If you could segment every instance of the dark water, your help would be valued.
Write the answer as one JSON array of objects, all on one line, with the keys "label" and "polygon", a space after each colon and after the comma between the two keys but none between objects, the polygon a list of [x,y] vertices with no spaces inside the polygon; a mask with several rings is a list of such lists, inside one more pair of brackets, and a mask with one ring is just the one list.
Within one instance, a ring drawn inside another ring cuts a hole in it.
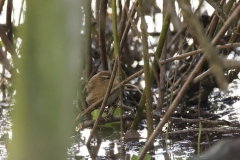
[{"label": "dark water", "polygon": [[[119,125],[115,125],[114,127],[102,127],[98,128],[98,139],[94,139],[94,140],[91,144],[91,148],[87,148],[85,144],[87,140],[91,130],[89,129],[84,129],[71,138],[72,140],[72,147],[68,150],[69,156],[69,160],[88,159],[118,159],[121,157],[124,159],[133,159],[137,156],[144,145],[145,145],[147,134],[146,123],[145,128],[137,131],[140,133],[140,138],[134,141],[126,142],[120,140],[121,134]],[[154,142],[154,150],[151,150],[147,155],[149,159],[164,160],[168,160],[189,159],[187,158],[197,156],[198,132],[189,132],[178,134],[170,134],[167,138],[163,133],[163,136],[157,138]],[[209,102],[210,110],[218,116],[217,120],[225,120],[228,122],[234,122],[239,123],[240,117],[240,103],[239,99],[240,95],[239,85],[240,81],[235,79],[229,86],[229,90],[225,93],[222,92],[217,89],[209,96]],[[224,133],[220,132],[212,132],[202,132],[201,137],[201,143],[200,148],[201,154],[214,144],[222,139],[230,139],[236,137],[240,137],[239,132],[228,132]],[[177,124],[173,124],[174,131],[183,130],[198,129],[198,124]],[[223,129],[229,126],[219,126],[218,129]],[[202,126],[209,128],[206,124]]]}]

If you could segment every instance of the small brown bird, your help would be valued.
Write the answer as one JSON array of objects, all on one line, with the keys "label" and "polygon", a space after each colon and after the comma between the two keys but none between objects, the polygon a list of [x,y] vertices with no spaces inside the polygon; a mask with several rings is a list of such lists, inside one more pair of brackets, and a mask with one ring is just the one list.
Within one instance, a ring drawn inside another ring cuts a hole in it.
[{"label": "small brown bird", "polygon": [[[111,72],[109,71],[101,71],[92,77],[89,81],[86,88],[87,96],[86,100],[89,106],[96,102],[105,96],[109,83],[111,75]],[[119,90],[118,90],[110,95],[109,96],[106,104],[107,106],[111,105],[115,102],[119,95]],[[118,85],[118,83],[116,79],[115,79],[113,83],[112,89]],[[100,107],[99,105],[98,107]]]}]

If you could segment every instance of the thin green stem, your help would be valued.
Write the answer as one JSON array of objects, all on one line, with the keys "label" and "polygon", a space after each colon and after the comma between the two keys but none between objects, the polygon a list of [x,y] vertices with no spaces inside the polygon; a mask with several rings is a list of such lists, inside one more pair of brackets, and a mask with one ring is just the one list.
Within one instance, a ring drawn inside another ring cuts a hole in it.
[{"label": "thin green stem", "polygon": [[152,134],[153,130],[153,126],[152,111],[152,101],[151,86],[152,82],[151,81],[150,74],[150,70],[148,54],[148,43],[147,38],[148,40],[147,31],[147,26],[144,15],[145,15],[144,11],[144,7],[143,0],[138,0],[139,4],[141,13],[140,12],[141,20],[141,26],[142,36],[144,60],[144,76],[145,82],[146,88],[145,86],[146,102],[146,109],[148,129],[148,137]]},{"label": "thin green stem", "polygon": [[[169,6],[167,9],[167,12],[165,16],[163,24],[162,29],[159,40],[156,52],[155,53],[157,58],[159,59],[161,55],[162,49],[163,49],[164,43],[166,39],[167,32],[170,24],[171,16],[170,17]],[[145,92],[146,92],[144,88],[144,91],[139,103],[139,106],[135,117],[134,120],[133,125],[132,123],[131,129],[136,130],[137,130],[138,125],[140,121],[143,110],[145,106],[146,98]],[[154,77],[154,75],[153,68],[157,68],[158,67],[157,60],[158,59],[154,59],[153,64],[151,68],[150,79],[151,84],[152,84]]]},{"label": "thin green stem", "polygon": [[198,141],[198,155],[200,155],[200,145],[201,139],[202,125],[200,121],[199,124],[199,128]]},{"label": "thin green stem", "polygon": [[112,17],[113,15],[112,20],[113,29],[114,45],[114,55],[116,58],[118,54],[118,50],[119,46],[118,48],[119,42],[118,44],[119,40],[118,42],[118,37],[117,22],[117,13],[116,4],[116,0],[112,0]]}]

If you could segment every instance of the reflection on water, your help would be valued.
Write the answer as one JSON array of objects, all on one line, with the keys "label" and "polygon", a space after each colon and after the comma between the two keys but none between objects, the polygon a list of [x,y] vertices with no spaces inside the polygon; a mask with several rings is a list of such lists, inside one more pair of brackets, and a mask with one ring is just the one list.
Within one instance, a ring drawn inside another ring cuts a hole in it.
[{"label": "reflection on water", "polygon": [[10,106],[6,104],[2,106],[0,106],[0,159],[3,160],[7,159],[7,151],[8,145],[12,136],[11,127],[11,123],[9,113],[9,108],[5,108],[8,106]]},{"label": "reflection on water", "polygon": [[[138,155],[140,151],[145,144],[147,135],[146,122],[142,121],[143,130],[138,130],[140,138],[133,141],[124,142],[121,138],[120,125],[116,123],[110,127],[99,127],[96,133],[95,139],[91,143],[91,147],[89,148],[85,145],[91,130],[87,128],[82,130],[71,137],[72,143],[71,147],[68,150],[69,160],[96,159],[119,159],[122,157],[127,160]],[[198,132],[193,131],[179,134],[169,134],[167,139],[164,134],[154,141],[154,150],[150,151],[147,156],[157,159],[169,160],[182,159],[186,159],[197,154],[197,148]],[[219,116],[218,121],[223,119],[229,122],[240,122],[240,102],[239,100],[240,94],[239,90],[240,86],[240,80],[234,80],[229,86],[229,90],[225,93],[215,89],[213,93],[209,97],[210,110]],[[8,103],[0,103],[0,159],[3,160],[7,159],[7,151],[9,140],[11,137],[11,120],[9,114],[10,111]],[[203,132],[201,136],[201,154],[215,143],[223,139],[227,139],[240,136],[239,132]],[[190,129],[198,129],[198,124],[180,123],[174,123],[172,132]],[[227,129],[227,126],[223,126],[218,129]]]}]

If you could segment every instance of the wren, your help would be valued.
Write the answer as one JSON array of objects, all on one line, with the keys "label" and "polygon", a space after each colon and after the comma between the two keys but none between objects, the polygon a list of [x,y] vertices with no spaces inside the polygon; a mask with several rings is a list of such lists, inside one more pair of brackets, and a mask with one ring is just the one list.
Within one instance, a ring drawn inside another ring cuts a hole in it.
[{"label": "wren", "polygon": [[[91,106],[91,105],[99,100],[105,96],[110,80],[111,76],[111,72],[109,71],[101,71],[92,77],[89,81],[86,88],[87,96],[86,100],[88,105]],[[119,95],[119,90],[118,90],[113,93],[109,95],[106,105],[108,106],[113,104],[115,102]],[[115,79],[113,83],[112,89],[118,85],[118,83],[116,79]],[[99,105],[98,107],[100,107]]]}]

